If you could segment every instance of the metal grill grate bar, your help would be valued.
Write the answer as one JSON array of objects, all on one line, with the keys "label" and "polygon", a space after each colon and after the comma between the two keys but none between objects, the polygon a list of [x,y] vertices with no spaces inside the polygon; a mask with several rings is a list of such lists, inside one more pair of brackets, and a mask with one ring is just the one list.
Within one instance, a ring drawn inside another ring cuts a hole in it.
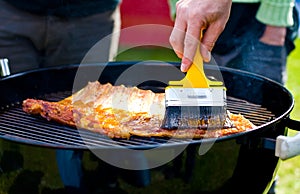
[{"label": "metal grill grate bar", "polygon": [[[150,138],[132,137],[129,139],[122,139],[114,140],[107,137],[106,136],[82,129],[78,129],[78,130],[52,122],[49,122],[43,119],[29,115],[23,111],[19,102],[6,107],[2,107],[2,111],[0,113],[0,135],[4,138],[28,143],[37,145],[53,147],[72,148],[81,148],[85,149],[89,147],[94,148],[122,148],[120,147],[136,148],[143,147],[144,149],[163,145],[161,144],[172,145],[178,145],[191,143],[191,140],[155,138]],[[276,116],[266,109],[256,104],[250,103],[246,101],[230,97],[227,97],[227,107],[229,111],[236,114],[240,113],[241,114],[258,126],[268,122]],[[56,92],[38,98],[50,101],[59,101],[71,95],[71,92]]]},{"label": "metal grill grate bar", "polygon": [[[135,138],[128,140],[121,140],[115,141],[103,135],[98,134],[85,130],[76,130],[69,127],[63,126],[34,117],[28,115],[21,110],[21,108],[14,107],[0,116],[0,132],[7,137],[14,138],[25,138],[30,140],[38,144],[53,144],[57,146],[89,147],[114,147],[119,148],[123,146],[129,147],[134,146],[161,145],[159,144],[163,143],[167,140],[162,140],[156,139],[155,142],[152,138],[151,140]],[[16,122],[16,117],[18,119]],[[172,140],[171,143],[175,141]]]},{"label": "metal grill grate bar", "polygon": [[256,104],[250,103],[246,101],[231,97],[228,97],[227,100],[227,107],[230,112],[237,114],[241,114],[246,118],[248,119],[256,125],[258,126],[268,122],[275,118],[275,115],[271,112],[267,110],[267,109]]},{"label": "metal grill grate bar", "polygon": [[[87,133],[83,130],[80,130],[81,132],[65,126],[58,125],[54,123],[49,122],[33,117],[27,115],[20,109],[14,108],[8,112],[3,115],[0,120],[1,124],[0,131],[12,135],[19,136],[23,135],[24,138],[34,139],[36,141],[44,141],[48,143],[52,143],[64,145],[68,145],[81,146],[86,144],[89,146],[95,146],[99,145],[106,146],[110,146],[113,144],[106,141],[103,136],[97,134],[96,138],[94,133],[88,132]],[[18,119],[16,122],[16,117]],[[101,137],[101,141],[99,140]],[[81,140],[84,139],[85,141]]]}]

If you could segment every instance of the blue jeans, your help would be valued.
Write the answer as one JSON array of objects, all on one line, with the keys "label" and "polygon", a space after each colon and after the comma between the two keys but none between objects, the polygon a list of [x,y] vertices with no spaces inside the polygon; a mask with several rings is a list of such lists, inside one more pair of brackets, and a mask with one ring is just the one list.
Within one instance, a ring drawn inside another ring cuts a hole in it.
[{"label": "blue jeans", "polygon": [[58,168],[62,182],[63,182],[64,186],[69,187],[79,188],[83,188],[82,178],[83,174],[82,165],[82,160],[83,152],[79,150],[63,150],[57,149],[56,152],[56,157]]},{"label": "blue jeans", "polygon": [[259,3],[233,3],[229,20],[224,30],[217,41],[212,53],[212,55],[218,65],[242,70],[261,75],[283,84],[286,80],[286,62],[288,54],[294,49],[295,32],[297,32],[298,26],[297,13],[294,11],[294,18],[295,22],[294,26],[287,28],[287,33],[284,46],[278,46],[268,45],[261,42],[259,40],[265,29],[265,25],[256,20],[256,13],[259,7]]},{"label": "blue jeans", "polygon": [[214,57],[218,65],[242,70],[260,75],[266,77],[282,84],[284,84],[286,80],[286,63],[287,55],[286,50],[284,46],[274,46],[265,44],[261,42],[257,39],[254,39],[250,41],[245,41],[245,43],[240,45],[237,50],[232,50],[231,52],[224,55],[213,54]]}]

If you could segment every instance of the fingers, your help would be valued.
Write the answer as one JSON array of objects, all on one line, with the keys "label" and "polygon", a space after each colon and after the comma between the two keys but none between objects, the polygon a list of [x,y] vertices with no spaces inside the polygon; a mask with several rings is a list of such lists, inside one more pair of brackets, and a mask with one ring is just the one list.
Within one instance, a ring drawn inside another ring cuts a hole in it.
[{"label": "fingers", "polygon": [[173,49],[178,57],[181,58],[183,57],[184,49],[184,45],[185,33],[187,24],[186,20],[186,16],[187,11],[183,10],[187,7],[183,6],[184,2],[185,1],[179,0],[176,5],[177,11],[177,15],[175,20],[174,27],[171,33],[169,40],[170,43],[173,48]]},{"label": "fingers", "polygon": [[[214,30],[213,27],[209,27],[203,35],[203,36],[200,44],[200,37],[201,31],[199,25],[188,25],[186,32],[183,30],[174,27],[170,37],[170,43],[172,46],[177,56],[182,59],[181,64],[181,70],[182,72],[186,72],[188,70],[192,63],[198,46],[200,45],[200,52],[202,57],[205,62],[209,62],[211,59],[211,52],[217,39],[219,35],[218,33],[216,34],[216,30]],[[214,33],[210,33],[213,29]]]},{"label": "fingers", "polygon": [[[203,0],[199,1],[195,0],[179,0],[176,6],[176,17],[174,27],[170,37],[170,43],[178,57],[182,59],[181,69],[183,72],[187,71],[192,63],[198,46],[200,45],[200,52],[202,57],[205,62],[209,62],[211,59],[211,52],[217,39],[225,27],[225,25],[229,17],[231,5],[231,0]],[[205,28],[205,32],[200,41],[200,34]],[[201,44],[198,43],[201,41]]]},{"label": "fingers", "polygon": [[[179,14],[176,18],[173,30],[172,31],[169,41],[175,52],[178,57],[182,59],[181,70],[182,72],[186,72],[189,68],[192,63],[196,51],[199,44],[200,32],[201,27],[198,23],[194,24],[188,24],[185,18],[188,18],[183,14]],[[187,12],[181,11],[178,13],[183,13],[188,14]],[[185,7],[183,6],[180,8],[182,9]],[[191,20],[194,21],[196,20]]]},{"label": "fingers", "polygon": [[208,27],[203,35],[201,42],[200,51],[204,61],[208,63],[211,59],[211,52],[219,36],[222,32],[224,28],[224,25],[219,25],[216,23],[209,25]]},{"label": "fingers", "polygon": [[201,26],[197,23],[193,24],[188,24],[187,30],[185,35],[184,44],[184,52],[182,60],[181,71],[185,72],[188,70],[192,63],[195,55],[195,53],[198,47],[200,42],[199,42],[201,31]]},{"label": "fingers", "polygon": [[179,28],[174,26],[173,30],[172,31],[170,36],[169,41],[174,51],[179,58],[183,58],[184,46],[185,30],[183,30]]},{"label": "fingers", "polygon": [[175,27],[173,29],[169,40],[172,47],[178,57],[182,59],[181,64],[181,70],[182,72],[186,72],[192,64],[195,53],[199,44],[200,32],[200,28],[192,28],[192,24],[191,26],[190,24],[191,28],[186,31]]}]

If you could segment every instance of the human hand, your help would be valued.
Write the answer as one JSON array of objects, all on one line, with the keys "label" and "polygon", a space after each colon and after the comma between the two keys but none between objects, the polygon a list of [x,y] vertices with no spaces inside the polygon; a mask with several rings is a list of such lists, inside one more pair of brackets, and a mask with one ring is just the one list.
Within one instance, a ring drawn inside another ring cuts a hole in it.
[{"label": "human hand", "polygon": [[260,41],[266,44],[276,46],[283,46],[285,42],[286,32],[286,27],[280,27],[267,25],[265,30],[261,38],[260,37]]},{"label": "human hand", "polygon": [[[186,72],[189,68],[192,63],[196,51],[198,46],[200,45],[199,49],[204,61],[209,62],[211,58],[211,52],[217,39],[221,33],[224,29],[229,17],[232,1],[230,0],[179,0],[176,5],[176,17],[174,27],[171,34],[169,41],[174,50],[178,57],[182,59],[181,66],[181,71]],[[201,41],[200,39],[201,33],[202,35]]]}]

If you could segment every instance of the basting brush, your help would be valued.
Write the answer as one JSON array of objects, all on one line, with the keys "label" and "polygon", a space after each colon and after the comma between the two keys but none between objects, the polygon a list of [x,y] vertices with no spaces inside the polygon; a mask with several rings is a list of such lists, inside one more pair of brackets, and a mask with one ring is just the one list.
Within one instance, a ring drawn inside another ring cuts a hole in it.
[{"label": "basting brush", "polygon": [[203,65],[203,61],[198,48],[195,55],[193,63],[182,80],[178,81],[169,81],[169,86],[165,90],[165,105],[166,109],[164,118],[162,122],[161,128],[168,129],[193,129],[222,128],[226,119],[226,89],[222,81],[212,81],[207,78],[204,72]]}]

